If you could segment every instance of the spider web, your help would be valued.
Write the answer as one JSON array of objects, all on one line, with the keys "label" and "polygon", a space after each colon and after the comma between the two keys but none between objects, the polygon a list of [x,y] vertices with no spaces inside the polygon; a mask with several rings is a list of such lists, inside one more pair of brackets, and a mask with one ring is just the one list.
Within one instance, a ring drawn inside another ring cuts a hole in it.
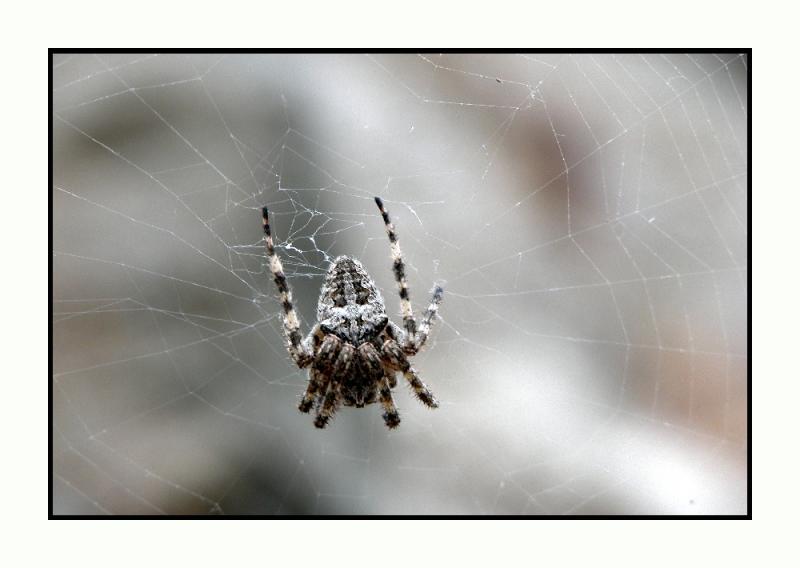
[{"label": "spider web", "polygon": [[[747,57],[735,54],[313,55],[58,55],[54,66],[54,292],[54,508],[56,514],[741,514],[746,512]],[[360,258],[383,291],[390,314],[400,321],[386,235],[372,199],[382,195],[399,231],[415,310],[422,314],[434,281],[446,286],[440,319],[415,365],[443,405],[430,412],[401,387],[394,395],[404,421],[396,432],[386,430],[377,408],[343,409],[324,432],[296,410],[306,374],[292,367],[283,345],[279,308],[261,241],[260,206],[269,204],[277,243],[305,330],[313,323],[318,292],[330,259],[344,253]]]}]

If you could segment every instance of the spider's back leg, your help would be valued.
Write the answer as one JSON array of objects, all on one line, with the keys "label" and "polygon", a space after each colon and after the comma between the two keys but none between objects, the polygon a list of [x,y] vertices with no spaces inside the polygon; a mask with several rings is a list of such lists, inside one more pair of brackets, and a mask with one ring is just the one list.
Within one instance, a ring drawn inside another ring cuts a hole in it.
[{"label": "spider's back leg", "polygon": [[288,341],[288,350],[295,363],[302,368],[308,365],[311,361],[311,356],[303,346],[298,317],[293,305],[291,292],[280,259],[276,254],[270,228],[268,208],[263,206],[262,215],[265,244],[270,263],[270,269],[279,292],[284,314],[283,324],[284,332]]},{"label": "spider's back leg", "polygon": [[418,330],[416,321],[413,316],[405,274],[405,267],[394,227],[380,197],[375,197],[375,201],[378,206],[382,216],[391,245],[394,275],[398,284],[401,301],[401,310],[406,333],[405,339],[402,343],[404,351],[410,354],[416,353],[426,342],[432,322],[435,317],[444,292],[441,286],[436,286],[431,302],[423,317]]},{"label": "spider's back leg", "polygon": [[398,285],[401,302],[401,309],[404,325],[407,335],[407,340],[410,344],[415,341],[416,333],[416,322],[414,319],[408,288],[405,276],[405,266],[394,227],[380,197],[374,197],[375,201],[381,213],[390,243],[393,262],[393,272]]}]

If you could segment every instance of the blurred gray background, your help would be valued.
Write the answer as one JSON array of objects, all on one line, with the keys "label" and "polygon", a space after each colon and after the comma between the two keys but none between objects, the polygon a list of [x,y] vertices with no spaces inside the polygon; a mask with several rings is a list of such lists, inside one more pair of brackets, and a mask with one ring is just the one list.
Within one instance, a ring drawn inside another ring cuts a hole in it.
[{"label": "blurred gray background", "polygon": [[[747,58],[739,55],[501,55],[59,55],[54,56],[54,505],[56,514],[740,514],[746,512]],[[385,429],[378,406],[341,410],[328,430],[318,431],[296,408],[306,375],[292,366],[283,346],[279,304],[265,264],[259,208],[266,203],[306,331],[313,322],[321,279],[332,257],[345,253],[360,258],[383,290],[389,312],[399,321],[388,243],[372,199],[382,195],[394,219],[408,266],[412,303],[421,315],[434,282],[445,284],[442,318],[415,366],[443,404],[435,412],[424,408],[401,382],[395,397],[404,421],[396,432]]]}]

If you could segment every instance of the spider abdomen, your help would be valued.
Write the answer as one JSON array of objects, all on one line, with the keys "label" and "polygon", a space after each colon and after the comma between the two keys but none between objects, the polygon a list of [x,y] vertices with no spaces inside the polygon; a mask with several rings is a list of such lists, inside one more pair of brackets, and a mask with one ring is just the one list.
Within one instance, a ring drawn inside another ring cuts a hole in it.
[{"label": "spider abdomen", "polygon": [[334,307],[361,307],[370,308],[374,311],[385,312],[385,306],[379,291],[373,280],[358,260],[348,256],[339,256],[334,261],[327,273],[322,287],[318,305],[318,319],[322,321],[328,317],[329,310]]},{"label": "spider abdomen", "polygon": [[328,271],[322,287],[318,305],[317,318],[324,333],[332,334],[356,346],[372,340],[382,332],[388,322],[383,299],[375,283],[358,260],[348,256],[341,256],[336,258]]}]

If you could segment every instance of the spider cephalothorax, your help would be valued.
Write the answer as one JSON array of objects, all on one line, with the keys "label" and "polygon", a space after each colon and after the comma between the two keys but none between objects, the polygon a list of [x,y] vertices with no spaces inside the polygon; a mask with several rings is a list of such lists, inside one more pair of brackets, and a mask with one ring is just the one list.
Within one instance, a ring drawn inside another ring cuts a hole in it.
[{"label": "spider cephalothorax", "polygon": [[405,269],[394,228],[380,198],[375,197],[376,202],[381,212],[391,244],[394,275],[399,287],[404,330],[389,321],[380,291],[359,261],[346,255],[336,258],[328,271],[320,295],[317,312],[317,323],[305,339],[301,339],[299,324],[281,262],[274,249],[267,208],[263,209],[265,240],[272,273],[280,294],[284,312],[284,329],[288,342],[288,350],[294,362],[301,368],[309,367],[309,384],[299,406],[300,412],[309,412],[316,403],[315,427],[324,428],[340,405],[361,407],[379,400],[384,409],[383,419],[389,428],[395,427],[401,422],[390,391],[396,386],[396,373],[402,373],[419,399],[430,408],[438,407],[438,403],[409,362],[407,356],[416,354],[424,344],[444,293],[441,287],[435,286],[432,300],[418,328],[412,312],[405,276]]}]

